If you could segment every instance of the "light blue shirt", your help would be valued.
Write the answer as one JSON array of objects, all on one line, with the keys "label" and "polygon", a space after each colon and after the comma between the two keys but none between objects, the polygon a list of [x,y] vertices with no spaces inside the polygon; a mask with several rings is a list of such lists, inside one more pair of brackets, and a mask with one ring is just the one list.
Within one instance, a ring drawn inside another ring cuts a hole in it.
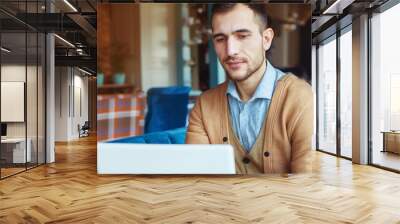
[{"label": "light blue shirt", "polygon": [[275,68],[267,61],[266,70],[252,97],[247,102],[243,102],[240,98],[234,82],[229,80],[227,89],[227,93],[231,119],[234,131],[244,149],[249,153],[253,146],[263,125],[275,87],[276,81],[280,79],[285,73]]}]

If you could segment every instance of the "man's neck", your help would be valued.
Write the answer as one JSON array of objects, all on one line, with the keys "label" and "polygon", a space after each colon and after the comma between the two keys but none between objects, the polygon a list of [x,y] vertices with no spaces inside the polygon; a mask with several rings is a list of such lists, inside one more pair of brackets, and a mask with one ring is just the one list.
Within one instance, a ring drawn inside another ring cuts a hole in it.
[{"label": "man's neck", "polygon": [[235,85],[240,97],[242,101],[247,102],[253,95],[257,87],[262,79],[264,74],[266,70],[266,61],[264,61],[264,62],[257,71],[254,72],[248,79],[241,81],[235,81]]}]

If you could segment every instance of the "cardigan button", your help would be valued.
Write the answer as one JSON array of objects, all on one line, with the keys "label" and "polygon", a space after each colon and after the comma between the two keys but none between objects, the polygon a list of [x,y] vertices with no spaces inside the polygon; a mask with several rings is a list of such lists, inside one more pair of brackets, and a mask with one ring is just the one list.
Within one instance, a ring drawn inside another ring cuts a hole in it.
[{"label": "cardigan button", "polygon": [[223,137],[223,139],[222,139],[225,144],[228,140],[228,138],[227,137]]},{"label": "cardigan button", "polygon": [[250,163],[250,159],[246,157],[245,156],[242,160],[243,163],[246,164]]},{"label": "cardigan button", "polygon": [[270,153],[267,151],[265,151],[264,154],[265,157],[269,157]]}]

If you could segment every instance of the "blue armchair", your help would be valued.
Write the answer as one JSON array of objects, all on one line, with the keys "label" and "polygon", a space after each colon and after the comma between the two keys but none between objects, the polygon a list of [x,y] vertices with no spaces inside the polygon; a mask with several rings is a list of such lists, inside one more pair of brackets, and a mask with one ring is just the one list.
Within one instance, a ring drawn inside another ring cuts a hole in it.
[{"label": "blue armchair", "polygon": [[184,127],[186,126],[187,117],[188,113],[189,93],[192,88],[186,87],[164,87],[160,88],[152,88],[148,90],[147,97],[147,102],[148,110],[146,115],[145,122],[144,133],[148,133],[161,131]]}]

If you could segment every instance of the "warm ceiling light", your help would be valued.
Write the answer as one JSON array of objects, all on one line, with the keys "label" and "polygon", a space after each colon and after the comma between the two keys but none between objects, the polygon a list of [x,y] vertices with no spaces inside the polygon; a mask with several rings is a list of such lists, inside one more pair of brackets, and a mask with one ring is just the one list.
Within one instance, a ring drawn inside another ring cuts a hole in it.
[{"label": "warm ceiling light", "polygon": [[322,14],[339,14],[343,13],[343,10],[348,6],[354,2],[356,0],[337,0],[325,10],[324,11]]},{"label": "warm ceiling light", "polygon": [[76,51],[79,55],[83,55],[83,49],[77,48]]},{"label": "warm ceiling light", "polygon": [[89,72],[85,70],[78,67],[78,71],[79,70],[84,73],[91,76],[92,74]]},{"label": "warm ceiling light", "polygon": [[78,10],[69,2],[67,1],[69,0],[63,0],[65,4],[67,4],[74,12],[78,12]]},{"label": "warm ceiling light", "polygon": [[62,41],[66,44],[73,48],[75,48],[75,45],[74,45],[70,42],[60,36],[56,34],[53,35],[58,38],[58,39]]},{"label": "warm ceiling light", "polygon": [[1,51],[3,51],[7,53],[10,53],[12,51],[4,47],[1,47]]}]

